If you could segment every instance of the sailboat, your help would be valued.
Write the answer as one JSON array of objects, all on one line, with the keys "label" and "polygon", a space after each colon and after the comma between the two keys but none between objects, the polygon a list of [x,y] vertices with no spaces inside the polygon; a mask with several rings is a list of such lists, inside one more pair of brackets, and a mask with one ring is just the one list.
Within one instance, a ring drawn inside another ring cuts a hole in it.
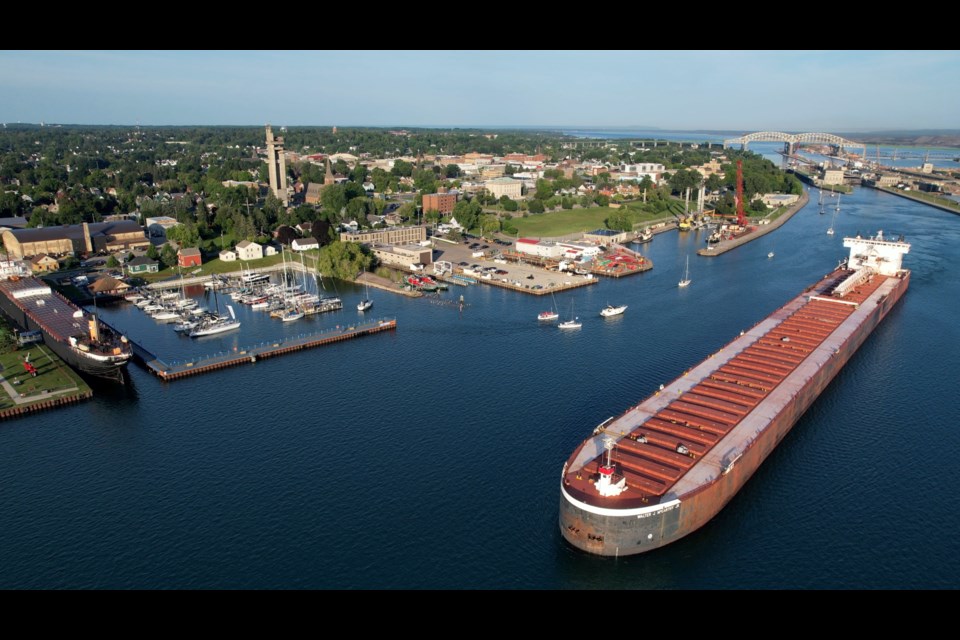
[{"label": "sailboat", "polygon": [[600,315],[604,317],[611,317],[623,314],[627,308],[628,305],[613,306],[608,303],[606,307],[600,311]]},{"label": "sailboat", "polygon": [[369,295],[369,288],[365,277],[364,283],[365,285],[365,297],[358,303],[357,308],[359,312],[363,312],[369,309],[373,306],[373,302]]},{"label": "sailboat", "polygon": [[823,201],[823,191],[822,188],[819,192],[819,214],[822,215],[824,214]]},{"label": "sailboat", "polygon": [[[577,329],[581,328],[582,324],[579,320],[579,318],[574,316],[573,319],[563,322],[562,322],[557,326],[561,329]],[[571,301],[571,315],[573,315],[573,301]]]},{"label": "sailboat", "polygon": [[831,225],[827,231],[827,235],[834,235],[834,229],[833,225],[834,225],[837,213],[839,213],[840,209],[839,202],[839,193],[838,196],[838,201],[831,221]]},{"label": "sailboat", "polygon": [[555,299],[551,290],[552,306],[551,310],[540,312],[538,315],[538,321],[551,321],[559,319],[559,314],[556,309]]},{"label": "sailboat", "polygon": [[232,306],[226,305],[231,317],[217,315],[212,319],[205,321],[189,331],[189,337],[199,337],[217,334],[239,328],[241,323],[237,320]]},{"label": "sailboat", "polygon": [[295,297],[290,296],[299,291],[302,287],[296,283],[295,276],[293,279],[294,285],[290,284],[285,257],[285,252],[282,250],[283,270],[283,275],[281,281],[282,307],[271,312],[271,317],[279,318],[284,322],[288,322],[298,320],[305,316],[304,310]]},{"label": "sailboat", "polygon": [[678,286],[682,288],[687,286],[691,284],[691,280],[689,274],[689,256],[687,256],[686,261],[686,266],[684,275],[683,279],[679,281]]}]

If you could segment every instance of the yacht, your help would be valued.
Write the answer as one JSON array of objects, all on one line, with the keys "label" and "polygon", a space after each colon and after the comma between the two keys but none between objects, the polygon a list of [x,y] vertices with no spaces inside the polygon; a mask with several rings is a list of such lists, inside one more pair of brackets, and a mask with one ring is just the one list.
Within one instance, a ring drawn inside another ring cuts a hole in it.
[{"label": "yacht", "polygon": [[600,315],[604,317],[610,317],[623,314],[627,308],[627,305],[623,305],[615,307],[609,304],[605,308],[601,310]]}]

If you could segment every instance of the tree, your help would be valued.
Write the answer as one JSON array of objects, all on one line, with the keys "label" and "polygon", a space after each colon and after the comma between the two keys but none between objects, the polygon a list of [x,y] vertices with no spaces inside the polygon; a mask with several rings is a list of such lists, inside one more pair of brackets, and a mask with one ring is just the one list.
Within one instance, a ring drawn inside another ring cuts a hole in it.
[{"label": "tree", "polygon": [[371,268],[373,261],[373,257],[365,252],[361,245],[351,242],[334,242],[321,248],[318,260],[317,267],[324,275],[345,280],[353,280],[358,274]]},{"label": "tree", "polygon": [[422,193],[435,193],[437,190],[437,185],[436,176],[431,170],[418,170],[413,173],[414,181],[414,186]]},{"label": "tree", "polygon": [[361,184],[366,181],[368,173],[367,167],[366,167],[358,162],[350,174],[351,180],[359,184]]},{"label": "tree", "polygon": [[633,229],[633,216],[627,208],[623,207],[612,211],[605,221],[607,228],[612,230],[629,231]]},{"label": "tree", "polygon": [[531,213],[539,214],[545,211],[544,205],[542,201],[537,199],[534,199],[529,202],[528,208]]},{"label": "tree", "polygon": [[160,256],[158,251],[155,245],[151,244],[148,248],[146,252],[147,257],[153,260],[158,260]]},{"label": "tree", "polygon": [[411,177],[414,168],[412,164],[406,161],[398,159],[394,163],[391,172],[394,176],[403,177]]},{"label": "tree", "polygon": [[494,214],[483,214],[480,219],[481,233],[483,234],[490,233],[494,233],[500,230],[500,218]]},{"label": "tree", "polygon": [[451,179],[457,178],[461,176],[461,170],[459,166],[455,164],[448,164],[445,168],[444,174],[446,178]]},{"label": "tree", "polygon": [[679,169],[670,177],[669,182],[671,189],[676,193],[683,194],[687,188],[693,189],[699,186],[701,178],[699,172],[693,170]]},{"label": "tree", "polygon": [[406,202],[398,208],[397,213],[403,220],[409,220],[413,219],[416,215],[416,206],[411,202]]},{"label": "tree", "polygon": [[465,229],[471,229],[476,227],[482,210],[480,204],[475,201],[462,200],[454,206],[453,215],[459,223]]},{"label": "tree", "polygon": [[321,202],[324,209],[330,215],[339,217],[342,210],[346,207],[347,201],[345,186],[338,184],[326,186],[323,190],[321,196]]},{"label": "tree", "polygon": [[161,261],[165,267],[170,267],[177,264],[177,253],[169,243],[163,245],[163,248],[161,252]]},{"label": "tree", "polygon": [[120,267],[120,263],[114,255],[110,255],[106,262],[106,267],[111,269]]},{"label": "tree", "polygon": [[397,183],[397,177],[379,168],[374,168],[370,175],[370,179],[373,183],[376,191],[380,193],[386,193],[393,190]]},{"label": "tree", "polygon": [[536,183],[536,187],[535,198],[541,200],[545,200],[553,196],[555,191],[553,183],[547,180],[539,179]]},{"label": "tree", "polygon": [[439,211],[435,209],[430,209],[424,213],[424,220],[431,224],[435,224],[439,222],[441,218],[441,215]]}]

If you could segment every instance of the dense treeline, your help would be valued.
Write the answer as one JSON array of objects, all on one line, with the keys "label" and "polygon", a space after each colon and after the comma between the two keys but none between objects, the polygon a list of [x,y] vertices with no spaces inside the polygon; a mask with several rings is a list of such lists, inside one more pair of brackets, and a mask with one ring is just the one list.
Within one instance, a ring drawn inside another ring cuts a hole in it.
[{"label": "dense treeline", "polygon": [[[255,184],[267,182],[267,169],[257,150],[265,145],[263,127],[157,127],[9,125],[0,132],[0,216],[25,216],[32,227],[97,221],[110,214],[138,212],[144,217],[168,215],[183,223],[168,235],[174,241],[211,250],[243,239],[266,240],[277,226],[313,223],[313,233],[323,246],[333,240],[335,224],[349,219],[367,227],[367,216],[394,210],[402,219],[415,219],[423,194],[460,185],[461,172],[457,164],[396,160],[390,171],[337,160],[331,167],[340,182],[323,190],[320,204],[285,207],[272,195],[265,195]],[[655,162],[664,164],[668,177],[658,188],[647,177],[633,183],[647,195],[645,203],[632,205],[632,211],[667,212],[673,197],[700,186],[701,176],[689,167],[709,161],[717,150],[705,144],[697,148],[670,143],[642,149],[627,141],[615,141],[603,146],[581,148],[575,139],[544,131],[502,131],[418,129],[403,130],[315,127],[274,128],[285,140],[286,150],[301,153],[345,153],[376,158],[458,155],[473,151],[495,155],[541,152],[553,159],[596,160],[614,168],[621,163]],[[617,184],[607,170],[590,177],[550,168],[523,202],[482,193],[458,203],[454,215],[466,228],[490,231],[512,228],[510,215],[607,205]],[[727,151],[730,160],[743,156],[747,198],[770,191],[800,192],[799,182],[756,154]],[[287,164],[290,184],[323,183],[326,168],[304,160]],[[710,191],[733,191],[736,166],[731,162],[705,182]],[[391,203],[370,197],[369,190],[381,193],[416,193],[404,202]],[[624,228],[630,223],[628,210],[607,223]],[[422,211],[422,220],[439,222],[438,212]],[[720,210],[729,209],[732,198],[728,193],[720,198]],[[597,188],[586,192],[580,189],[587,181]],[[224,181],[234,181],[250,185],[224,186]],[[519,170],[507,167],[508,176]]]}]

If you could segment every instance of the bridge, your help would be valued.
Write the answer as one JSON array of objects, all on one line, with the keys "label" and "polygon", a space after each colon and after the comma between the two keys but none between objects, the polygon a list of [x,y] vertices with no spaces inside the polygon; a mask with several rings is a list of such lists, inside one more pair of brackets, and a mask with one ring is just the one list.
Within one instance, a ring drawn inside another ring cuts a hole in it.
[{"label": "bridge", "polygon": [[749,142],[784,142],[786,155],[794,155],[797,145],[803,143],[835,146],[841,152],[852,149],[859,149],[862,155],[866,156],[866,144],[855,142],[832,134],[824,133],[803,133],[793,134],[766,131],[747,134],[738,138],[726,139],[723,146],[727,148],[733,145],[740,144],[742,149],[747,149]]}]

